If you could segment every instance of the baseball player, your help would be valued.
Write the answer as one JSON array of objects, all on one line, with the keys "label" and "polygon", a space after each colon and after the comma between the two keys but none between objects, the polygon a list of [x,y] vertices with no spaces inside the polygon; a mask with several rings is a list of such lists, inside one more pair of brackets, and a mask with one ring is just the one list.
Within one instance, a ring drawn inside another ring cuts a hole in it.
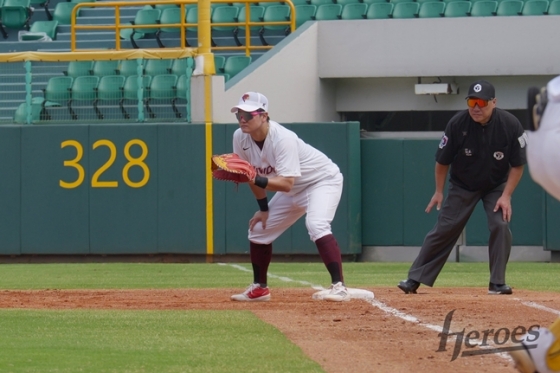
[{"label": "baseball player", "polygon": [[[350,298],[348,291],[344,284],[340,250],[336,240],[331,231],[331,224],[340,200],[343,186],[343,177],[338,167],[323,153],[302,141],[294,132],[271,120],[268,113],[269,107],[268,100],[262,93],[248,92],[241,96],[238,104],[231,109],[240,124],[233,136],[233,152],[256,168],[257,176],[249,184],[260,208],[249,221],[250,258],[253,270],[253,283],[242,293],[231,296],[233,301],[269,301],[271,296],[267,283],[267,270],[272,258],[272,242],[301,217],[306,214],[306,225],[311,239],[316,245],[319,253],[331,277],[330,293],[323,298],[332,301],[344,301]],[[266,191],[276,192],[268,203]]]},{"label": "baseball player", "polygon": [[[531,177],[556,199],[560,200],[560,173],[558,169],[558,162],[560,159],[560,76],[551,80],[543,90],[529,90],[529,101],[536,103],[529,108],[533,114],[532,121],[529,126],[530,131],[528,133],[529,142],[527,148],[527,155],[529,170]],[[531,95],[530,91],[538,94],[536,95]]]},{"label": "baseball player", "polygon": [[[426,209],[427,214],[435,205],[440,211],[436,225],[426,236],[418,256],[410,268],[408,279],[400,282],[397,286],[406,293],[415,293],[421,283],[432,287],[478,202],[482,200],[487,216],[490,233],[489,248],[490,280],[488,294],[512,294],[512,289],[505,282],[505,272],[511,249],[512,239],[509,224],[512,215],[511,196],[521,178],[526,160],[525,148],[526,138],[522,125],[512,114],[496,107],[495,89],[491,83],[481,80],[471,84],[466,98],[468,109],[458,112],[448,123],[436,154],[435,176],[436,190]],[[450,168],[450,183],[446,200],[442,205],[445,180]]]},{"label": "baseball player", "polygon": [[[550,81],[543,89],[533,88],[528,89],[528,108],[530,112],[527,152],[528,165],[531,177],[556,199],[560,200],[560,173],[557,168],[560,160],[560,75]],[[540,328],[538,337],[535,341],[534,335],[527,341],[522,342],[524,348],[511,351],[510,354],[514,361],[517,370],[523,373],[551,373],[560,372],[560,317],[548,328]]]}]

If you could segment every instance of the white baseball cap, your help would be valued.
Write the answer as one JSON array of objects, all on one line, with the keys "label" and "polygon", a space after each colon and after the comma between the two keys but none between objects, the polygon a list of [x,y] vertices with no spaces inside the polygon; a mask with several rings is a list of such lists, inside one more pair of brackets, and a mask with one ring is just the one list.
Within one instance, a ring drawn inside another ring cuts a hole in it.
[{"label": "white baseball cap", "polygon": [[246,112],[253,112],[261,109],[268,113],[268,100],[263,94],[256,92],[247,92],[242,95],[239,101],[238,105],[234,106],[231,110],[232,113],[236,113],[238,110],[242,110]]}]

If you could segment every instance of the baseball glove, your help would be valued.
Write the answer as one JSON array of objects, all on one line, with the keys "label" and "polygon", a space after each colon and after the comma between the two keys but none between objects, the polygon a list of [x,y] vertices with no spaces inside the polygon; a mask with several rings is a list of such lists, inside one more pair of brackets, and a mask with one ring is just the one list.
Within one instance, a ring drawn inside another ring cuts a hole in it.
[{"label": "baseball glove", "polygon": [[234,153],[230,153],[228,154],[216,155],[212,156],[212,174],[215,179],[240,183],[248,182],[254,179],[256,175],[256,170],[251,164],[244,160]]}]

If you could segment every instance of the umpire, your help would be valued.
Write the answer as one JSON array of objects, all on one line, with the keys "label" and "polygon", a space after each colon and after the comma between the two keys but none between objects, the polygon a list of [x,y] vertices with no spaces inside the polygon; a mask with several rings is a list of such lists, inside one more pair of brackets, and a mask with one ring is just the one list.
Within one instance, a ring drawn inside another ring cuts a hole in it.
[{"label": "umpire", "polygon": [[[511,249],[512,239],[509,223],[512,215],[511,197],[522,176],[526,157],[526,136],[519,120],[511,114],[496,107],[495,89],[490,82],[479,80],[471,84],[466,98],[468,109],[460,111],[449,120],[436,153],[435,177],[436,189],[425,211],[429,213],[435,204],[440,211],[436,225],[426,236],[418,256],[409,270],[408,279],[400,282],[397,286],[407,294],[416,292],[421,283],[429,286],[433,285],[477,204],[481,199],[487,215],[490,234],[489,243],[489,261],[490,273],[489,294],[512,294],[512,288],[505,283],[505,272]],[[444,202],[444,184],[450,168],[448,195]]]}]

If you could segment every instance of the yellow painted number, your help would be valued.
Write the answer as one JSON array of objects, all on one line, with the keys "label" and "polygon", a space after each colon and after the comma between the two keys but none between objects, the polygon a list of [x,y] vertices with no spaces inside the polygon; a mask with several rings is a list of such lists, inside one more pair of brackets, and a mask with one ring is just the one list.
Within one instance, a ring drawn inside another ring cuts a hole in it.
[{"label": "yellow painted number", "polygon": [[[147,184],[150,177],[150,171],[148,167],[144,161],[148,154],[148,149],[146,144],[142,141],[138,139],[133,139],[128,142],[125,146],[124,150],[124,154],[128,162],[123,169],[122,174],[123,179],[125,183],[129,186],[133,188],[138,188],[142,187]],[[134,165],[142,168],[144,176],[140,181],[136,182],[131,181],[129,177],[129,172],[131,167],[133,167]],[[142,151],[140,156],[136,158],[132,157],[130,153],[130,148],[134,145],[140,146]]]},{"label": "yellow painted number", "polygon": [[109,148],[110,152],[109,158],[105,164],[95,172],[92,178],[91,185],[93,187],[104,188],[114,188],[118,187],[118,181],[99,181],[100,176],[113,164],[116,158],[116,153],[117,153],[115,145],[111,141],[107,140],[97,140],[93,145],[94,150],[101,146],[105,146]]},{"label": "yellow painted number", "polygon": [[71,160],[65,160],[62,164],[66,167],[72,167],[76,169],[78,173],[77,179],[73,182],[66,182],[59,179],[59,185],[63,188],[70,189],[78,187],[83,181],[85,176],[85,172],[83,166],[79,164],[80,160],[82,159],[83,153],[83,149],[82,145],[78,142],[74,140],[68,140],[61,143],[61,149],[69,146],[73,146],[76,150],[76,157]]},{"label": "yellow painted number", "polygon": [[[128,161],[122,171],[122,176],[124,181],[129,187],[136,188],[140,188],[144,186],[148,183],[150,176],[150,171],[148,165],[144,162],[148,155],[148,147],[144,141],[137,139],[133,139],[126,144],[124,150],[124,155]],[[108,160],[92,175],[91,186],[95,188],[118,188],[118,181],[100,181],[101,175],[114,164],[117,156],[117,149],[113,142],[104,138],[95,142],[93,145],[94,150],[102,146],[107,147],[110,152]],[[63,163],[65,167],[74,167],[78,172],[78,178],[72,182],[66,182],[59,179],[59,185],[63,188],[71,189],[76,188],[83,183],[85,176],[85,172],[83,166],[79,163],[82,159],[83,155],[83,148],[81,144],[74,140],[67,140],[61,143],[61,149],[72,145],[76,150],[76,157],[71,160],[65,160]],[[129,176],[130,170],[133,166],[137,166],[141,168],[143,172],[143,178],[137,182],[131,180]],[[141,153],[139,157],[134,157],[130,152],[132,146],[136,145],[141,148]]]}]

